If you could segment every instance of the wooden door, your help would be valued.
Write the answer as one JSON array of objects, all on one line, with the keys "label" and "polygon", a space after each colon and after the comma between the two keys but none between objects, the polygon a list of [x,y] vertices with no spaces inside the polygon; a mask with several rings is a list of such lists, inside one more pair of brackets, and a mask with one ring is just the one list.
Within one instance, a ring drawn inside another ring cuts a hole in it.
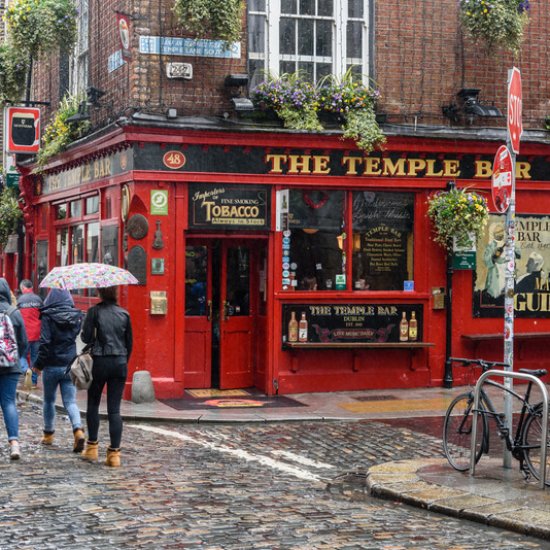
[{"label": "wooden door", "polygon": [[256,254],[251,242],[244,240],[239,242],[231,241],[222,242],[221,248],[220,291],[220,340],[219,344],[220,364],[220,389],[243,388],[253,386],[254,380],[254,361],[253,346],[255,319],[257,304],[255,284],[257,279]]}]

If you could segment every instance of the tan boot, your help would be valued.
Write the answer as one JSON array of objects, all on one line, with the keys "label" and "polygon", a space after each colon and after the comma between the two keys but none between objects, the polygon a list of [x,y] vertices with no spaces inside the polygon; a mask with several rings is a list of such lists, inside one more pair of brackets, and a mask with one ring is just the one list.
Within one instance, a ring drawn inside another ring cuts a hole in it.
[{"label": "tan boot", "polygon": [[41,444],[49,446],[53,444],[54,434],[54,432],[49,432],[43,431],[43,436],[41,440]]},{"label": "tan boot", "polygon": [[83,459],[92,462],[98,462],[98,442],[87,441],[84,450],[81,455]]},{"label": "tan boot", "polygon": [[77,453],[81,453],[83,451],[85,442],[85,438],[84,431],[80,428],[78,428],[74,430],[74,441],[73,452]]},{"label": "tan boot", "polygon": [[107,450],[107,455],[105,464],[110,467],[120,467],[121,463],[120,456],[120,449],[113,449],[109,447]]}]

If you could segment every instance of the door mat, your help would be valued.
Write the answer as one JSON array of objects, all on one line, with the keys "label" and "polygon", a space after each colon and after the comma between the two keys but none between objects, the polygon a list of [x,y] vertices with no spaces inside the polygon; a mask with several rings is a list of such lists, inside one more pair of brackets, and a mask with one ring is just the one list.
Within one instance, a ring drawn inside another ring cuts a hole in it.
[{"label": "door mat", "polygon": [[177,410],[189,410],[253,408],[264,408],[303,407],[307,405],[290,398],[283,396],[249,395],[245,397],[235,396],[215,396],[204,398],[195,398],[188,396],[178,399],[165,399],[160,401],[170,407]]}]

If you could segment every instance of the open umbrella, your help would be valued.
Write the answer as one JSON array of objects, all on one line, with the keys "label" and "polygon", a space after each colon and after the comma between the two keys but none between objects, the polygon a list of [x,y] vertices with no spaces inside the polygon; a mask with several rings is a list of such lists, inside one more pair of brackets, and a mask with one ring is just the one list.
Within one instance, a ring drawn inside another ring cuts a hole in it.
[{"label": "open umbrella", "polygon": [[68,290],[90,288],[99,288],[130,284],[137,284],[138,280],[127,270],[111,265],[99,263],[79,263],[75,264],[53,268],[44,278],[40,283],[39,287],[46,288],[59,288]]}]

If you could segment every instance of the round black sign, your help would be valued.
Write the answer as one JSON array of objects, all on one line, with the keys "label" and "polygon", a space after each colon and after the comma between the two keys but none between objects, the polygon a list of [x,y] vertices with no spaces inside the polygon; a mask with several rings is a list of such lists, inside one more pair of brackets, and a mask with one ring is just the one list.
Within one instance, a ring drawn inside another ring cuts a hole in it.
[{"label": "round black sign", "polygon": [[128,219],[127,226],[127,230],[130,236],[134,239],[139,240],[143,238],[147,235],[149,226],[147,219],[144,215],[140,214],[134,214]]}]

